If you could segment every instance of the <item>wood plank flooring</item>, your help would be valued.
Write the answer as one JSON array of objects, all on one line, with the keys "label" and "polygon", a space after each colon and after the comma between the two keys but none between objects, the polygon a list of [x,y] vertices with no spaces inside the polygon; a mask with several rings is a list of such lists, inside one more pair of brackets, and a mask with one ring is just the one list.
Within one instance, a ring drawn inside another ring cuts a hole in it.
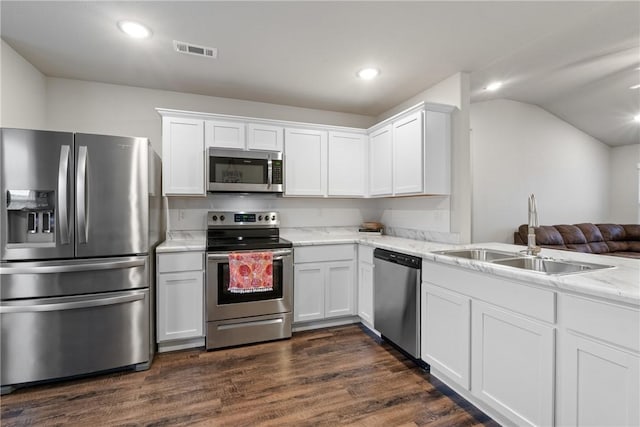
[{"label": "wood plank flooring", "polygon": [[50,425],[106,426],[127,425],[168,426],[181,425],[248,426],[322,426],[345,425],[370,426],[498,426],[495,422],[460,398],[389,345],[367,333],[357,324],[342,327],[295,333],[293,339],[209,352],[192,350],[157,355],[150,370],[142,372],[120,372],[20,389],[0,399],[1,426]]}]

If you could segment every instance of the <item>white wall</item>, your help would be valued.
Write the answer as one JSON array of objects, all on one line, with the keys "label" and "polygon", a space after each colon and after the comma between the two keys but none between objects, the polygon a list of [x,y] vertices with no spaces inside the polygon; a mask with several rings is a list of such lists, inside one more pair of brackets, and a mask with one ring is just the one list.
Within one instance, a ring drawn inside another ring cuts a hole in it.
[{"label": "white wall", "polygon": [[640,144],[627,146],[615,147],[611,148],[611,211],[609,217],[610,222],[623,224],[636,223],[640,224]]},{"label": "white wall", "polygon": [[46,93],[46,79],[44,75],[18,54],[4,41],[0,39],[0,126],[5,127],[28,128],[37,128],[42,129],[46,128],[45,99]]},{"label": "white wall", "polygon": [[49,128],[61,130],[148,137],[157,152],[161,155],[161,119],[155,108],[159,107],[173,109],[202,112],[327,124],[340,126],[367,127],[374,122],[374,117],[317,110],[199,95],[67,79],[49,78],[47,82],[47,102],[48,122]]},{"label": "white wall", "polygon": [[587,135],[537,106],[508,100],[495,100],[471,104],[471,153],[473,192],[472,215],[472,242],[496,241],[513,243],[513,233],[519,225],[527,222],[527,198],[530,193],[536,194],[540,224],[570,224],[584,222],[605,222],[609,215],[610,166],[610,147]]}]

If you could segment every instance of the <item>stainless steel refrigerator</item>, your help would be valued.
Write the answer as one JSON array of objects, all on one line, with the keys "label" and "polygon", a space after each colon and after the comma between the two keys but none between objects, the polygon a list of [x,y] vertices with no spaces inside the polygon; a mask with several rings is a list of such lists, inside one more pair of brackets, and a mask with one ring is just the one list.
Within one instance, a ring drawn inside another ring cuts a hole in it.
[{"label": "stainless steel refrigerator", "polygon": [[1,132],[0,161],[0,256],[0,377],[3,395],[21,384],[86,374],[123,367],[148,369],[154,353],[153,313],[154,253],[163,223],[161,219],[160,161],[147,139],[46,131],[2,128]]}]

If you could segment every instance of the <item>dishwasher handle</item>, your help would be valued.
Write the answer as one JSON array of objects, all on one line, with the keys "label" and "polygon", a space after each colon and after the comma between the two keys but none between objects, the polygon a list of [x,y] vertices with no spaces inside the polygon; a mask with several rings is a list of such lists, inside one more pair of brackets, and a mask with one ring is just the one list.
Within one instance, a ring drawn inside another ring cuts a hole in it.
[{"label": "dishwasher handle", "polygon": [[422,258],[418,257],[382,249],[376,248],[374,251],[374,258],[393,263],[416,269],[421,269]]}]

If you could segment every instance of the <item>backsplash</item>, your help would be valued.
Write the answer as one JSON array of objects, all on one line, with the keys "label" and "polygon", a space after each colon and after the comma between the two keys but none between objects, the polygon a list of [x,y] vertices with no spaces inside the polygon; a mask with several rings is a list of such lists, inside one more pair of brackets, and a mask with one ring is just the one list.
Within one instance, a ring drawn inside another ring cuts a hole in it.
[{"label": "backsplash", "polygon": [[280,223],[282,228],[346,227],[357,228],[365,221],[381,221],[385,226],[384,234],[421,240],[448,243],[458,243],[459,234],[450,232],[449,198],[438,196],[374,199],[295,198],[279,197],[272,194],[212,194],[205,198],[172,197],[166,199],[168,232],[189,231],[204,231],[206,227],[206,213],[211,210],[224,211],[247,211],[274,210],[280,212]]}]

